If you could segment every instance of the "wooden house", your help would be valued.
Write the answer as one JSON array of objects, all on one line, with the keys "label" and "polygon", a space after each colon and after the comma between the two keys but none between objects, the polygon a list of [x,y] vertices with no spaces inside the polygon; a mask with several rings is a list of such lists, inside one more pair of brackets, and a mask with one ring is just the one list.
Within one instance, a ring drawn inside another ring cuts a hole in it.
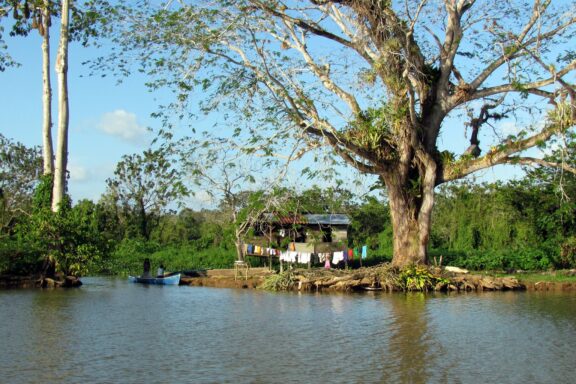
[{"label": "wooden house", "polygon": [[345,214],[306,214],[281,216],[269,213],[264,215],[254,228],[254,236],[247,239],[244,249],[246,256],[276,256],[271,249],[282,251],[291,250],[299,252],[317,253],[340,251],[347,248],[348,234],[348,228],[350,224],[350,218]]}]

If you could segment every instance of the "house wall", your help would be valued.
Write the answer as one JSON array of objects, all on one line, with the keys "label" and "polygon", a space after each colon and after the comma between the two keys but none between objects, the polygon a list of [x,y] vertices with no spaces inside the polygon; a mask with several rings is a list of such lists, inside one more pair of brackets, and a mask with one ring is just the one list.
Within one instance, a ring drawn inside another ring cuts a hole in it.
[{"label": "house wall", "polygon": [[337,228],[332,228],[332,242],[336,243],[339,242],[344,243],[342,244],[347,244],[347,229]]},{"label": "house wall", "polygon": [[313,252],[320,253],[328,253],[332,252],[343,251],[343,245],[340,243],[332,242],[330,243],[319,243],[315,245],[315,251]]}]

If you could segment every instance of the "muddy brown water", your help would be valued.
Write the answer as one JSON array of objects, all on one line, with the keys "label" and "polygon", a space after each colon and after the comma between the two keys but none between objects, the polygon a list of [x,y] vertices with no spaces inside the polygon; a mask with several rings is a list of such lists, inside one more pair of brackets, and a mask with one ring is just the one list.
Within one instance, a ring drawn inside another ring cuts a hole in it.
[{"label": "muddy brown water", "polygon": [[270,293],[257,290],[226,289],[183,286],[143,286],[116,278],[84,278],[80,289],[24,289],[0,291],[0,383],[129,383],[152,382],[179,383],[563,383],[573,383],[576,364],[576,294],[557,292],[504,292],[457,294],[407,294],[370,292],[361,294]]}]

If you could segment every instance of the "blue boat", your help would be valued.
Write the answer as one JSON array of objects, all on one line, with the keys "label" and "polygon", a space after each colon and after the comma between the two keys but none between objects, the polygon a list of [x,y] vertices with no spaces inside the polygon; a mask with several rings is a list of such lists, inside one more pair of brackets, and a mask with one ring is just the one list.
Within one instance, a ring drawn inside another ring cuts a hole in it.
[{"label": "blue boat", "polygon": [[163,277],[150,277],[128,276],[129,281],[136,283],[148,284],[163,285],[179,285],[181,273],[169,276]]}]

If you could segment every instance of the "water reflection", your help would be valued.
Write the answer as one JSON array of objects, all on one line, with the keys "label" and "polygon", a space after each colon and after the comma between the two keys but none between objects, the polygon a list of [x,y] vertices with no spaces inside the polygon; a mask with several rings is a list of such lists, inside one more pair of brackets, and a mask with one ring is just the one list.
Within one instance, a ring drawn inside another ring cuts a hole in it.
[{"label": "water reflection", "polygon": [[499,294],[439,295],[370,293],[357,295],[272,293],[258,291],[179,287],[147,287],[128,283],[123,279],[95,279],[87,279],[79,290],[36,290],[0,291],[0,370],[2,383],[38,383],[68,381],[72,382],[135,383],[147,381],[210,383],[281,383],[304,382],[349,383],[445,383],[525,382],[556,383],[571,382],[576,341],[576,295]]},{"label": "water reflection", "polygon": [[393,294],[386,298],[390,308],[392,320],[389,326],[390,340],[387,352],[382,358],[382,382],[409,383],[424,383],[430,376],[430,369],[434,364],[435,356],[431,352],[433,342],[428,331],[429,318],[426,309],[426,295],[419,293],[402,295]]}]

